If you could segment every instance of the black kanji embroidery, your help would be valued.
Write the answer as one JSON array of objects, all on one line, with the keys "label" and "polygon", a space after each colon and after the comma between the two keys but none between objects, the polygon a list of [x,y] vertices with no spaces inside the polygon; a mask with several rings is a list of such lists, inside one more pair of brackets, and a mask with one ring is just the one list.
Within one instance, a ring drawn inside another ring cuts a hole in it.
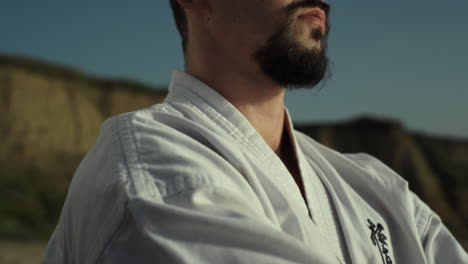
[{"label": "black kanji embroidery", "polygon": [[383,232],[384,231],[384,227],[379,223],[375,224],[369,219],[367,219],[369,229],[371,230],[371,234],[370,238],[374,246],[377,246],[378,249],[382,259],[382,263],[385,264],[392,264],[393,262],[390,256],[389,255],[389,251],[387,247],[387,238]]}]

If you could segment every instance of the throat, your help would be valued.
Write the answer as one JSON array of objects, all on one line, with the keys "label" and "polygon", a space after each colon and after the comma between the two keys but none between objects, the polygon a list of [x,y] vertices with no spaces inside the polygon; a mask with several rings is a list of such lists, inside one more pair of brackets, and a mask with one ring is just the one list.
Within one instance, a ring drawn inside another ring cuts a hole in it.
[{"label": "throat", "polygon": [[280,146],[276,152],[278,156],[282,161],[285,166],[288,170],[295,181],[298,187],[305,202],[307,203],[305,196],[305,190],[304,185],[302,179],[297,156],[290,136],[285,129],[282,138]]}]

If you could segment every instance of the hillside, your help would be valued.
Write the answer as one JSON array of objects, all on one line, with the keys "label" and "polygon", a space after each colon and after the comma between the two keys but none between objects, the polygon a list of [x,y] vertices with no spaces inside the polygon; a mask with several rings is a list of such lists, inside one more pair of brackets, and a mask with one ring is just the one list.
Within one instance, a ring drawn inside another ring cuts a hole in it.
[{"label": "hillside", "polygon": [[107,117],[153,105],[161,101],[165,97],[165,93],[139,83],[123,80],[113,80],[91,77],[76,70],[58,65],[53,65],[31,59],[19,57],[0,56],[0,136],[2,140],[0,151],[0,192],[3,198],[0,202],[0,237],[29,238],[44,238],[48,236],[52,228],[56,223],[70,179],[81,158],[94,143],[100,126]]},{"label": "hillside", "polygon": [[[77,70],[60,65],[53,65],[33,59],[0,55],[0,135],[2,139],[0,151],[0,191],[2,195],[0,202],[0,239],[46,239],[56,224],[70,179],[80,160],[95,141],[100,125],[106,118],[125,112],[150,106],[163,100],[165,94],[162,89],[127,80],[112,80],[89,76]],[[408,180],[412,189],[437,212],[460,240],[468,241],[468,209],[465,205],[468,200],[468,141],[435,137],[409,132],[399,122],[365,117],[360,119],[340,123],[299,125],[298,128],[326,145],[343,152],[366,152],[376,156]]]}]

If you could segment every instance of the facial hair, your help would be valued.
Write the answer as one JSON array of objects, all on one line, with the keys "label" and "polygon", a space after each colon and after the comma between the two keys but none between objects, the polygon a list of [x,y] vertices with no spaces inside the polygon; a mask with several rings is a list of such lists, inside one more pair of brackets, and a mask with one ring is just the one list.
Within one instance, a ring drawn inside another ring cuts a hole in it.
[{"label": "facial hair", "polygon": [[329,29],[328,16],[329,6],[323,2],[314,0],[296,3],[292,6],[287,8],[290,13],[298,8],[305,7],[319,6],[327,13],[327,20],[325,32],[316,28],[311,31],[310,37],[316,41],[320,41],[320,48],[306,48],[296,40],[291,32],[292,24],[291,18],[269,38],[264,45],[258,48],[254,55],[254,57],[264,74],[278,84],[288,89],[305,88],[312,88],[330,76],[329,68],[330,64],[326,54],[328,43],[328,35]]}]

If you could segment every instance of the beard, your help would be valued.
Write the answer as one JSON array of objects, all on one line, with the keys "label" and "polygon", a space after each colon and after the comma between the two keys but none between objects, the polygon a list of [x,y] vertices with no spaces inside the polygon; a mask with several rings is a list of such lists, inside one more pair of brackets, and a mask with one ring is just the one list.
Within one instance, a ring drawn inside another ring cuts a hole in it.
[{"label": "beard", "polygon": [[272,35],[263,46],[259,47],[254,54],[254,58],[260,67],[263,73],[276,83],[288,89],[307,88],[313,88],[322,81],[330,77],[330,63],[326,54],[328,43],[328,34],[329,30],[328,15],[329,6],[322,6],[327,4],[320,1],[308,1],[290,8],[291,11],[298,7],[321,6],[326,12],[327,16],[327,20],[325,32],[317,28],[312,29],[309,37],[315,41],[320,41],[320,46],[313,48],[307,48],[298,41],[294,39],[294,34],[292,34],[292,20],[290,20],[283,26],[275,32]]}]

